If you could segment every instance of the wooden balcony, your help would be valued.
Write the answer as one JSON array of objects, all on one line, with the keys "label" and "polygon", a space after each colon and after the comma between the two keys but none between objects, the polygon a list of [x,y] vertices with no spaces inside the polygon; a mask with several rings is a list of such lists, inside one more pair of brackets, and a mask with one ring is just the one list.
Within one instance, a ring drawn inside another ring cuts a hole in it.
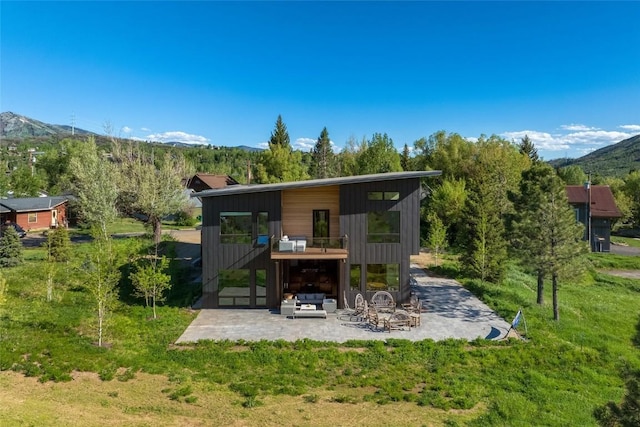
[{"label": "wooden balcony", "polygon": [[305,239],[292,237],[286,240],[277,240],[273,242],[271,249],[271,259],[275,260],[296,259],[347,259],[348,255],[347,240],[346,236],[341,238],[331,239],[326,238],[320,239],[317,238],[310,241]]}]

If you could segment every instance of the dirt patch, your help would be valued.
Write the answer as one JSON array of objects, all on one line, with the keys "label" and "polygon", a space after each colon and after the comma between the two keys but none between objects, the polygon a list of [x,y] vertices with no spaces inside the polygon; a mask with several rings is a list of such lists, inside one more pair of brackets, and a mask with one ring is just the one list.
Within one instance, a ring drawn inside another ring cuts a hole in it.
[{"label": "dirt patch", "polygon": [[[400,402],[383,405],[361,401],[361,392],[374,393],[372,389],[342,389],[338,390],[308,389],[302,396],[258,396],[259,406],[248,408],[242,406],[244,398],[232,392],[224,385],[188,381],[179,383],[169,381],[165,376],[136,373],[134,378],[127,381],[102,381],[94,373],[73,373],[73,380],[65,383],[39,383],[37,379],[6,371],[0,373],[0,418],[3,426],[24,425],[66,426],[71,425],[96,426],[145,425],[166,426],[278,426],[282,425],[315,426],[353,425],[442,426],[455,413],[419,406],[414,402]],[[479,416],[487,409],[481,404],[467,411],[455,411],[457,422],[463,423]],[[188,385],[196,402],[188,403],[183,398],[171,399],[171,393]],[[353,397],[340,404],[338,397]],[[313,403],[308,401],[304,396],[313,396]]]},{"label": "dirt patch", "polygon": [[624,278],[636,279],[640,280],[640,270],[597,270],[601,273]]}]

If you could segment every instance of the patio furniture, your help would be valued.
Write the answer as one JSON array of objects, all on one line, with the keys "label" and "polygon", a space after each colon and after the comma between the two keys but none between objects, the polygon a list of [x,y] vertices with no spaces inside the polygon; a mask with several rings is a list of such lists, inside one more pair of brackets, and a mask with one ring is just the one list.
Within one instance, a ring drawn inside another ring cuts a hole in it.
[{"label": "patio furniture", "polygon": [[318,310],[315,305],[311,304],[302,304],[299,309],[294,311],[293,316],[295,318],[309,317],[310,318],[327,318],[327,310]]},{"label": "patio furniture", "polygon": [[366,319],[368,323],[371,327],[375,327],[377,330],[379,327],[380,323],[384,321],[384,319],[380,316],[378,312],[374,306],[368,306],[367,309],[366,315]]},{"label": "patio furniture", "polygon": [[383,324],[384,330],[391,332],[391,330],[404,330],[405,327],[410,329],[411,323],[411,319],[408,313],[401,311],[396,311],[387,318],[383,319]]},{"label": "patio furniture", "polygon": [[365,317],[366,311],[366,302],[362,294],[358,293],[355,298],[354,302],[355,308],[355,314],[361,318]]},{"label": "patio furniture", "polygon": [[370,304],[372,306],[379,312],[391,312],[395,311],[396,306],[393,297],[389,292],[383,291],[378,291],[372,296]]},{"label": "patio furniture", "polygon": [[335,313],[337,308],[337,299],[325,298],[322,304],[322,308],[328,312],[329,313]]},{"label": "patio furniture", "polygon": [[296,246],[296,242],[294,241],[284,240],[280,240],[278,246],[278,250],[281,252],[292,252],[294,251]]},{"label": "patio furniture", "polygon": [[298,302],[296,299],[286,299],[281,302],[281,304],[280,311],[281,315],[287,316],[293,316]]}]

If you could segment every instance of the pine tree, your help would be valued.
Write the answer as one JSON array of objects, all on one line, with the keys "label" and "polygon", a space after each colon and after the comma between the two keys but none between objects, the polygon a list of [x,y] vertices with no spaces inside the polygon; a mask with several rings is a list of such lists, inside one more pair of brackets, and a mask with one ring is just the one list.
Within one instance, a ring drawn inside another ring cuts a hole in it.
[{"label": "pine tree", "polygon": [[23,263],[23,254],[22,256],[23,247],[18,234],[12,226],[3,226],[0,232],[2,235],[0,238],[0,267],[13,267]]},{"label": "pine tree", "polygon": [[290,148],[290,138],[288,133],[287,128],[282,119],[281,115],[278,115],[276,122],[274,131],[271,134],[269,142],[269,145],[280,145],[287,148]]},{"label": "pine tree", "polygon": [[533,143],[527,135],[526,135],[521,139],[521,143],[519,145],[519,152],[527,156],[534,163],[539,161],[539,157],[536,149]]},{"label": "pine tree", "polygon": [[582,256],[587,251],[587,246],[582,240],[583,226],[575,220],[575,215],[568,202],[564,186],[551,167],[542,163],[537,163],[529,170],[524,172],[520,187],[520,193],[515,199],[517,213],[513,225],[513,245],[522,263],[538,275],[538,303],[542,303],[543,277],[551,276],[552,283],[553,309],[554,320],[559,320],[558,288],[560,278],[577,275],[583,267]]},{"label": "pine tree", "polygon": [[329,134],[325,126],[316,142],[316,143],[312,152],[311,175],[314,178],[328,178],[337,176],[335,165],[335,155],[331,146],[331,142],[329,138]]},{"label": "pine tree", "polygon": [[407,144],[404,144],[403,151],[402,150],[400,161],[403,171],[408,171],[412,170],[410,152],[409,148]]}]

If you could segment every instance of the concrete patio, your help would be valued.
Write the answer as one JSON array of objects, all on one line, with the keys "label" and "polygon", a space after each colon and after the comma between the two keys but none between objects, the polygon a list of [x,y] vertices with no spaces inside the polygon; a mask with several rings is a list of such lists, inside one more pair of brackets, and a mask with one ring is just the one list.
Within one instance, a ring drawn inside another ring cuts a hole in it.
[{"label": "concrete patio", "polygon": [[504,337],[511,325],[499,316],[462,286],[455,280],[431,277],[415,265],[412,264],[411,273],[413,280],[412,290],[421,300],[426,311],[421,314],[421,326],[408,330],[387,332],[370,328],[365,322],[350,321],[340,316],[341,310],[336,313],[329,313],[327,319],[317,318],[290,318],[280,315],[278,310],[258,309],[203,309],[176,342],[180,343],[193,342],[200,340],[241,340],[250,341],[282,339],[288,341],[307,339],[319,341],[345,342],[351,340],[385,340],[390,338],[405,339],[416,341],[427,339],[440,340],[451,338],[473,340],[477,338],[495,339]]}]

